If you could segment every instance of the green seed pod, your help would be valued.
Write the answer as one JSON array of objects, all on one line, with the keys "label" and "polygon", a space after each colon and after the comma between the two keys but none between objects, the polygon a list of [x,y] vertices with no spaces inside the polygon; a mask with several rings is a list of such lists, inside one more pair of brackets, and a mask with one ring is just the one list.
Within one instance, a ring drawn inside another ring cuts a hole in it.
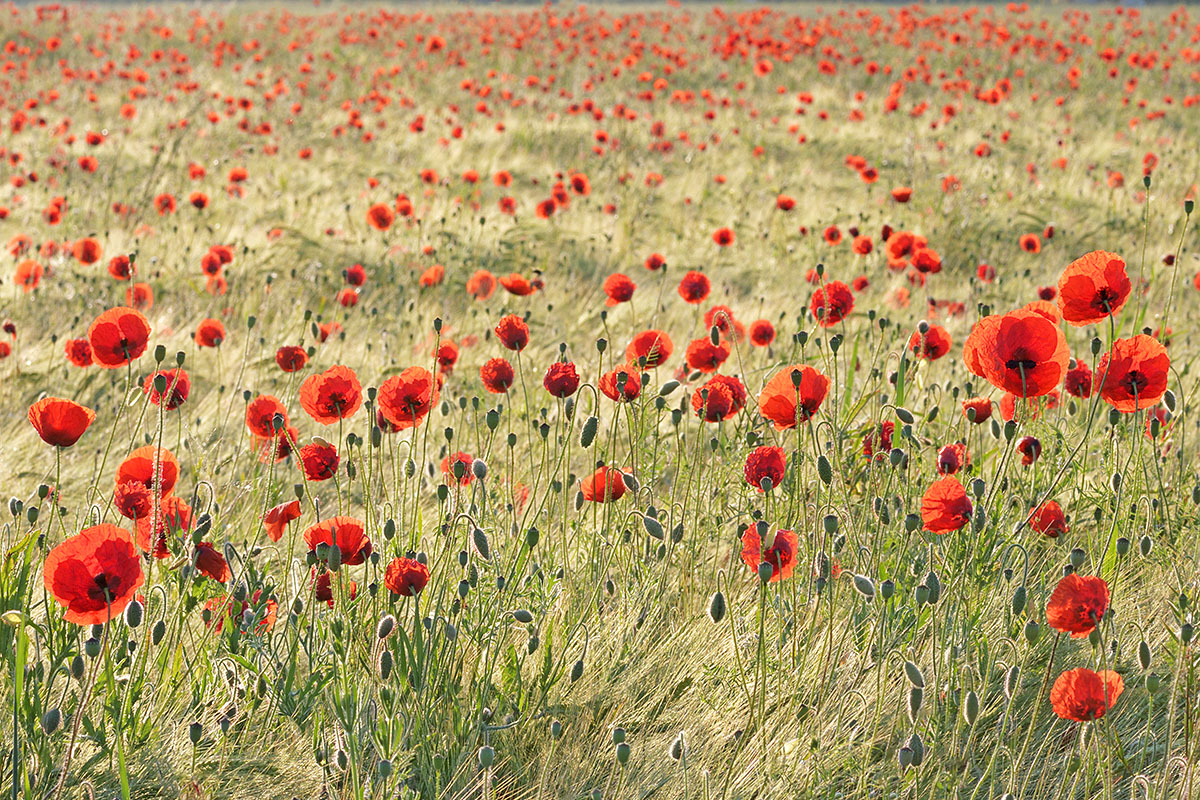
[{"label": "green seed pod", "polygon": [[559,720],[555,719],[550,723],[550,733],[553,739],[561,739],[563,732],[563,725]]},{"label": "green seed pod", "polygon": [[720,623],[725,615],[726,611],[726,602],[724,594],[719,590],[711,596],[708,608],[708,614],[713,623]]},{"label": "green seed pod", "polygon": [[1017,426],[1014,421],[1007,421],[1003,427],[1003,433],[1005,440],[1011,442],[1015,437]]},{"label": "green seed pod", "polygon": [[1026,605],[1027,597],[1027,591],[1025,586],[1018,586],[1014,592],[1011,603],[1012,614],[1016,616],[1020,615],[1023,611]]},{"label": "green seed pod", "polygon": [[1139,645],[1138,652],[1139,663],[1142,669],[1145,670],[1150,666],[1151,660],[1151,651],[1148,643],[1144,640],[1142,640]]},{"label": "green seed pod", "polygon": [[974,725],[979,713],[980,705],[978,696],[974,690],[968,690],[964,697],[962,707],[962,714],[964,722],[969,726]]},{"label": "green seed pod", "polygon": [[915,723],[923,701],[923,689],[916,687],[911,687],[908,693],[907,702],[907,712],[910,722]]},{"label": "green seed pod", "polygon": [[623,742],[616,746],[615,752],[616,760],[619,765],[623,766],[628,762],[631,751],[630,744]]},{"label": "green seed pod", "polygon": [[1086,552],[1080,548],[1073,548],[1069,555],[1069,561],[1072,567],[1076,569],[1080,568],[1086,560]]},{"label": "green seed pod", "polygon": [[921,524],[921,517],[915,513],[911,513],[906,515],[904,523],[905,530],[910,533],[917,530]]},{"label": "green seed pod", "polygon": [[625,742],[627,738],[627,734],[624,728],[618,726],[613,729],[611,736],[614,744],[619,744]]},{"label": "green seed pod", "polygon": [[1023,632],[1027,642],[1031,645],[1036,644],[1040,639],[1042,634],[1042,630],[1040,626],[1036,621],[1031,619],[1026,622]]},{"label": "green seed pod", "polygon": [[771,563],[764,561],[758,565],[757,570],[758,576],[762,584],[768,584],[773,574],[774,569]]},{"label": "green seed pod", "polygon": [[1130,540],[1124,536],[1120,536],[1116,542],[1116,551],[1119,556],[1124,556],[1128,554],[1131,544]]},{"label": "green seed pod", "polygon": [[894,581],[890,579],[886,579],[881,583],[879,588],[880,597],[884,600],[890,600],[893,596],[895,592],[895,585]]},{"label": "green seed pod", "polygon": [[52,735],[60,728],[62,720],[61,711],[56,707],[48,710],[41,716],[40,723],[43,732],[47,735]]},{"label": "green seed pod", "polygon": [[593,415],[586,419],[581,432],[580,439],[580,443],[583,448],[589,448],[594,441],[598,428],[599,418]]},{"label": "green seed pod", "polygon": [[904,669],[905,675],[912,687],[919,688],[923,688],[926,686],[922,670],[914,663],[907,660],[904,664]]},{"label": "green seed pod", "polygon": [[487,769],[491,767],[495,760],[495,752],[493,748],[485,745],[478,750],[478,758],[479,764],[482,769]]},{"label": "green seed pod", "polygon": [[907,769],[912,765],[913,759],[913,752],[911,748],[906,745],[900,748],[897,752],[897,756],[898,762],[902,769]]},{"label": "green seed pod", "polygon": [[1148,692],[1152,693],[1156,693],[1159,689],[1161,685],[1161,678],[1154,673],[1147,673],[1145,680],[1145,685]]},{"label": "green seed pod", "polygon": [[485,561],[490,560],[490,544],[487,536],[479,527],[472,530],[472,543],[476,551]]},{"label": "green seed pod", "polygon": [[485,415],[485,422],[490,431],[495,431],[498,427],[500,419],[499,412],[494,409],[488,410]]},{"label": "green seed pod", "polygon": [[820,480],[827,486],[831,485],[832,479],[832,467],[828,458],[822,453],[818,458],[817,463]]},{"label": "green seed pod", "polygon": [[838,516],[830,514],[825,516],[823,519],[823,528],[826,534],[832,535],[837,533],[839,526]]},{"label": "green seed pod", "polygon": [[914,591],[914,600],[918,606],[922,606],[928,602],[930,594],[929,587],[921,583]]},{"label": "green seed pod", "polygon": [[391,760],[387,759],[380,759],[377,764],[377,773],[381,779],[386,779],[390,777],[393,771],[393,765]]},{"label": "green seed pod", "polygon": [[100,640],[94,637],[91,637],[84,642],[84,653],[90,658],[95,658],[100,654],[101,646]]},{"label": "green seed pod", "polygon": [[1180,641],[1186,646],[1190,644],[1194,635],[1194,628],[1191,622],[1184,622],[1180,629]]},{"label": "green seed pod", "polygon": [[189,739],[193,745],[198,745],[203,733],[203,728],[200,722],[196,721],[189,725],[188,733]]}]

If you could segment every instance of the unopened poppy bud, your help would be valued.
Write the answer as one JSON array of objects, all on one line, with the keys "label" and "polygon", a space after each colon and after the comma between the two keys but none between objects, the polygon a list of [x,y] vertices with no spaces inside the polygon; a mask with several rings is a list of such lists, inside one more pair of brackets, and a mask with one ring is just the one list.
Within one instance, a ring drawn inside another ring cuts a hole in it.
[{"label": "unopened poppy bud", "polygon": [[1036,621],[1031,619],[1026,622],[1023,632],[1026,639],[1030,645],[1034,645],[1040,640],[1042,633],[1042,628]]},{"label": "unopened poppy bud", "polygon": [[1069,560],[1072,566],[1078,569],[1083,564],[1086,559],[1086,552],[1080,548],[1073,548],[1069,555]]},{"label": "unopened poppy bud", "polygon": [[905,455],[903,450],[899,448],[893,448],[888,455],[889,463],[894,467],[899,467],[904,460]]},{"label": "unopened poppy bud", "polygon": [[1152,176],[1149,174],[1145,174],[1143,177],[1143,182],[1144,188],[1149,189],[1151,186],[1152,180]]},{"label": "unopened poppy bud", "polygon": [[490,431],[495,431],[499,424],[500,418],[499,411],[492,409],[486,413],[485,418],[486,424]]},{"label": "unopened poppy bud", "polygon": [[583,448],[590,447],[597,433],[599,421],[598,417],[592,415],[586,419],[581,432],[580,439],[580,443]]},{"label": "unopened poppy bud", "polygon": [[1006,671],[1004,681],[1004,692],[1007,699],[1011,699],[1015,693],[1019,685],[1020,670],[1018,666],[1013,665]]},{"label": "unopened poppy bud", "polygon": [[570,675],[570,679],[572,683],[576,682],[582,677],[584,670],[584,663],[582,659],[578,659],[573,666]]},{"label": "unopened poppy bud", "polygon": [[464,598],[467,596],[470,590],[471,586],[470,582],[464,579],[459,582],[457,590],[459,597]]},{"label": "unopened poppy bud", "polygon": [[62,717],[61,711],[57,707],[47,710],[41,717],[40,722],[43,732],[47,735],[51,735],[55,733],[61,725]]},{"label": "unopened poppy bud", "polygon": [[925,583],[929,591],[929,597],[928,601],[930,605],[935,605],[939,602],[941,589],[941,585],[939,577],[932,569],[926,576]]},{"label": "unopened poppy bud", "polygon": [[763,560],[758,566],[757,569],[758,577],[763,584],[767,584],[771,579],[773,572],[773,565]]},{"label": "unopened poppy bud", "polygon": [[1013,595],[1011,604],[1012,614],[1016,616],[1021,614],[1026,606],[1027,594],[1026,587],[1022,586],[1018,586]]},{"label": "unopened poppy bud", "polygon": [[518,622],[526,624],[533,621],[533,617],[532,613],[525,609],[517,609],[512,612],[514,619]]},{"label": "unopened poppy bud", "polygon": [[558,720],[556,719],[551,721],[550,728],[550,733],[553,739],[560,739],[563,733],[563,724]]},{"label": "unopened poppy bud", "polygon": [[1122,473],[1118,471],[1112,474],[1111,479],[1111,485],[1114,493],[1119,492],[1123,479]]},{"label": "unopened poppy bud", "polygon": [[1015,422],[1010,420],[1004,424],[1003,430],[1003,434],[1006,441],[1012,441],[1016,434],[1017,426]]},{"label": "unopened poppy bud", "polygon": [[917,329],[920,334],[924,335],[928,333],[930,328],[928,321],[922,319],[918,324]]},{"label": "unopened poppy bud", "polygon": [[1124,536],[1120,536],[1116,542],[1116,550],[1119,556],[1124,556],[1128,554],[1131,544],[1130,540]]},{"label": "unopened poppy bud", "polygon": [[128,627],[132,629],[138,628],[142,622],[144,609],[142,603],[135,598],[126,607],[124,614],[125,621]]},{"label": "unopened poppy bud", "polygon": [[880,584],[879,591],[881,597],[884,601],[891,599],[895,592],[895,585],[894,581],[890,579],[886,579]]},{"label": "unopened poppy bud", "polygon": [[918,766],[922,763],[925,752],[923,742],[919,734],[914,732],[906,745],[913,751],[912,766]]},{"label": "unopened poppy bud", "polygon": [[616,746],[615,753],[617,763],[623,766],[628,762],[631,751],[629,743],[622,742]]},{"label": "unopened poppy bud", "polygon": [[377,626],[376,632],[377,638],[381,640],[385,639],[391,634],[395,627],[396,621],[395,616],[388,614],[381,618]]},{"label": "unopened poppy bud", "polygon": [[478,752],[478,760],[481,768],[486,769],[490,768],[493,764],[495,760],[495,750],[490,746],[485,745],[480,748]]},{"label": "unopened poppy bud", "polygon": [[1110,408],[1108,411],[1108,422],[1110,427],[1116,427],[1122,419],[1122,415],[1120,411],[1115,408]]},{"label": "unopened poppy bud", "polygon": [[1152,549],[1152,538],[1147,534],[1142,536],[1139,542],[1139,551],[1143,557],[1148,557]]},{"label": "unopened poppy bud", "polygon": [[342,561],[340,546],[335,543],[328,546],[328,553],[326,559],[328,568],[332,572],[338,572],[340,568]]},{"label": "unopened poppy bud", "polygon": [[70,675],[77,680],[82,680],[85,673],[85,663],[82,657],[77,654],[72,659],[69,666]]},{"label": "unopened poppy bud", "polygon": [[897,753],[898,763],[903,768],[907,768],[912,765],[913,757],[913,752],[911,748],[906,745],[900,748]]},{"label": "unopened poppy bud", "polygon": [[711,596],[708,608],[708,614],[711,620],[715,623],[720,623],[725,615],[726,611],[726,601],[723,593],[719,590]]},{"label": "unopened poppy bud", "polygon": [[490,546],[488,538],[485,532],[478,528],[472,530],[472,543],[479,556],[485,560],[490,560]]},{"label": "unopened poppy bud", "polygon": [[915,723],[923,701],[923,689],[916,687],[912,687],[909,691],[907,699],[907,712],[910,722]]},{"label": "unopened poppy bud", "polygon": [[99,655],[101,647],[101,641],[95,637],[89,637],[84,644],[84,653],[90,658],[95,658]]},{"label": "unopened poppy bud", "polygon": [[830,461],[823,453],[818,457],[817,464],[819,477],[823,483],[827,486],[831,485],[832,479],[832,466]]},{"label": "unopened poppy bud", "polygon": [[1143,670],[1148,669],[1151,662],[1151,652],[1148,643],[1144,640],[1142,640],[1139,645],[1138,653],[1139,663]]},{"label": "unopened poppy bud", "polygon": [[380,679],[384,681],[388,680],[393,667],[394,661],[391,651],[385,648],[381,651],[377,667]]},{"label": "unopened poppy bud", "polygon": [[680,761],[685,752],[683,733],[681,732],[672,742],[669,747],[668,752],[669,757],[675,761]]},{"label": "unopened poppy bud", "polygon": [[166,391],[167,387],[167,377],[160,373],[155,375],[153,382],[154,389],[160,395]]},{"label": "unopened poppy bud", "polygon": [[904,672],[907,679],[912,687],[921,688],[925,688],[925,681],[922,670],[914,663],[907,660],[904,664]]},{"label": "unopened poppy bud", "polygon": [[487,477],[488,469],[486,462],[478,458],[473,461],[471,466],[474,477],[479,480],[483,480]]},{"label": "unopened poppy bud", "polygon": [[875,594],[875,588],[873,583],[869,577],[860,575],[854,575],[853,580],[854,586],[857,591],[867,599],[873,598]]},{"label": "unopened poppy bud", "polygon": [[607,348],[608,343],[606,339],[602,338],[598,338],[596,342],[596,347],[599,353],[604,353]]},{"label": "unopened poppy bud", "polygon": [[974,724],[978,716],[980,707],[978,695],[972,690],[968,690],[963,700],[962,709],[962,715],[966,724],[970,726]]},{"label": "unopened poppy bud", "polygon": [[380,759],[377,763],[377,770],[378,774],[381,779],[386,779],[390,777],[393,771],[393,765],[391,760],[387,759]]},{"label": "unopened poppy bud", "polygon": [[176,358],[175,358],[177,366],[182,367],[186,359],[186,355],[184,351],[177,351]]},{"label": "unopened poppy bud", "polygon": [[162,640],[166,632],[166,625],[163,620],[159,620],[152,626],[151,637],[151,641],[153,645],[158,645]]},{"label": "unopened poppy bud", "polygon": [[1180,631],[1180,640],[1185,646],[1189,645],[1193,638],[1194,634],[1194,626],[1189,621],[1182,624]]}]

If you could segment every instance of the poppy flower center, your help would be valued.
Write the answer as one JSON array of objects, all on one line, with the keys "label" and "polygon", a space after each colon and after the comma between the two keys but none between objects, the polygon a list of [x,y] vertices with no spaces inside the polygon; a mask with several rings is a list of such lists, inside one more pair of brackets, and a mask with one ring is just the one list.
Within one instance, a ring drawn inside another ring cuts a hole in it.
[{"label": "poppy flower center", "polygon": [[1144,392],[1149,383],[1148,378],[1138,371],[1130,371],[1121,381],[1122,385],[1126,388],[1131,395],[1136,396]]},{"label": "poppy flower center", "polygon": [[118,595],[121,582],[120,576],[109,576],[103,573],[93,578],[93,586],[89,587],[87,593],[91,599],[108,603]]},{"label": "poppy flower center", "polygon": [[1111,312],[1118,299],[1118,294],[1109,287],[1104,287],[1097,290],[1092,302],[1093,307],[1105,312],[1107,314]]},{"label": "poppy flower center", "polygon": [[1028,372],[1033,370],[1037,366],[1037,362],[1031,358],[1022,350],[1017,350],[1006,362],[1006,367],[1011,370],[1018,370],[1024,372]]}]

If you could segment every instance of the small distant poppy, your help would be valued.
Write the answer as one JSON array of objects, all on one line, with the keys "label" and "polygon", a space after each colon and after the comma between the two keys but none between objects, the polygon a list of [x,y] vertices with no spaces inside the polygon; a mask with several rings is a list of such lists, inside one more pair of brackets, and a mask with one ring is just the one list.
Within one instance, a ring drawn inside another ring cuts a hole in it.
[{"label": "small distant poppy", "polygon": [[769,547],[763,550],[763,541],[754,525],[746,529],[741,538],[742,549],[740,555],[742,562],[754,571],[762,563],[768,563],[773,570],[769,582],[775,582],[792,577],[798,554],[798,535],[792,530],[777,530]]},{"label": "small distant poppy", "polygon": [[1106,582],[1098,576],[1083,576],[1073,572],[1060,579],[1047,604],[1046,615],[1048,624],[1057,631],[1070,634],[1073,639],[1087,637],[1097,626],[1107,611],[1109,602],[1109,590]]},{"label": "small distant poppy", "polygon": [[1087,668],[1078,668],[1061,673],[1051,687],[1050,700],[1053,709],[1060,718],[1080,722],[1087,722],[1102,718],[1124,691],[1124,679],[1116,672],[1109,670],[1097,672]]},{"label": "small distant poppy", "polygon": [[791,365],[779,371],[766,383],[758,398],[760,413],[778,429],[789,429],[809,420],[817,413],[827,394],[831,383],[829,378],[813,367],[805,365]]},{"label": "small distant poppy", "polygon": [[592,475],[581,480],[580,487],[584,500],[589,502],[604,503],[619,500],[624,494],[626,490],[624,479],[624,473],[619,469],[607,466],[599,466]]},{"label": "small distant poppy", "polygon": [[322,373],[311,375],[302,383],[299,394],[302,407],[314,420],[323,425],[330,425],[354,415],[362,404],[362,388],[356,375],[350,368],[340,365],[334,365]]},{"label": "small distant poppy", "polygon": [[949,475],[933,482],[922,498],[921,515],[924,528],[933,533],[941,535],[961,530],[971,519],[973,506],[964,488],[957,478]]},{"label": "small distant poppy", "polygon": [[543,381],[544,388],[554,397],[563,398],[573,395],[578,388],[580,381],[575,365],[570,362],[554,362],[548,368]]},{"label": "small distant poppy", "polygon": [[320,545],[337,545],[340,551],[341,565],[352,566],[361,564],[372,554],[372,543],[365,533],[362,521],[348,516],[335,516],[310,527],[305,531],[304,538],[309,551],[314,553]]},{"label": "small distant poppy", "polygon": [[777,488],[782,481],[786,471],[787,461],[784,449],[776,446],[760,445],[747,456],[744,469],[744,475],[747,482],[762,493],[764,485],[764,480],[768,481],[771,488]]},{"label": "small distant poppy", "polygon": [[481,379],[486,390],[495,394],[505,394],[512,385],[515,379],[515,372],[510,362],[503,358],[497,357],[489,360],[483,364],[480,370]]},{"label": "small distant poppy", "polygon": [[388,564],[384,578],[384,585],[393,595],[409,597],[419,594],[427,585],[430,577],[429,569],[426,565],[414,559],[399,557]]}]

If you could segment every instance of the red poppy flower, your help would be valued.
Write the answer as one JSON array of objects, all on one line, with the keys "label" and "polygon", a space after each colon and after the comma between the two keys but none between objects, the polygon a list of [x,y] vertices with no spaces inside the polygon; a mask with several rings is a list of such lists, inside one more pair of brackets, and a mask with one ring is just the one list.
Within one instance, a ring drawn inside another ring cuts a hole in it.
[{"label": "red poppy flower", "polygon": [[548,368],[543,381],[543,385],[549,394],[555,397],[564,398],[573,395],[579,386],[580,380],[575,365],[570,362],[554,362]]},{"label": "red poppy flower", "polygon": [[906,203],[910,200],[913,190],[909,187],[903,186],[899,186],[891,189],[891,195],[894,201],[900,203]]},{"label": "red poppy flower", "polygon": [[1039,440],[1032,436],[1024,436],[1017,440],[1016,449],[1022,456],[1022,466],[1031,466],[1040,456],[1042,451],[1042,447]]},{"label": "red poppy flower", "polygon": [[1035,234],[1030,233],[1021,235],[1018,242],[1021,249],[1026,252],[1036,254],[1040,252],[1041,248],[1041,242],[1039,237]]},{"label": "red poppy flower", "polygon": [[151,491],[155,489],[155,462],[158,461],[160,466],[160,495],[165,497],[171,494],[178,480],[180,473],[179,463],[173,454],[168,450],[148,445],[133,451],[117,468],[115,483],[118,486],[129,481],[137,481]]},{"label": "red poppy flower", "polygon": [[619,469],[607,466],[599,466],[592,475],[581,480],[580,489],[585,500],[589,502],[604,503],[618,500],[625,494],[626,486],[623,479],[624,473]]},{"label": "red poppy flower", "polygon": [[1080,722],[1087,722],[1102,718],[1123,692],[1124,684],[1122,677],[1116,672],[1108,670],[1097,672],[1087,668],[1078,668],[1061,673],[1051,688],[1050,701],[1055,712],[1060,718]]},{"label": "red poppy flower", "polygon": [[113,503],[118,512],[124,517],[130,519],[138,519],[147,517],[152,513],[153,505],[153,497],[149,489],[139,481],[128,481],[117,485],[114,491]]},{"label": "red poppy flower", "polygon": [[654,271],[662,268],[666,263],[665,259],[661,254],[653,253],[645,259],[644,266],[647,270]]},{"label": "red poppy flower", "polygon": [[1087,254],[1072,262],[1064,269],[1058,284],[1058,303],[1064,320],[1075,326],[1081,326],[1099,323],[1109,316],[1119,313],[1126,303],[1132,288],[1124,260],[1114,253],[1098,250]]},{"label": "red poppy flower", "polygon": [[[143,392],[149,396],[149,401],[155,405],[162,405],[169,410],[175,410],[186,401],[190,393],[190,377],[184,369],[180,368],[156,371],[147,376],[143,384]],[[159,392],[155,385],[155,380],[158,376],[162,376],[166,383],[163,394]],[[162,402],[165,393],[167,402]]]},{"label": "red poppy flower", "polygon": [[99,243],[93,238],[84,238],[75,242],[72,247],[72,254],[74,258],[82,264],[89,265],[96,263],[102,256],[102,249]]},{"label": "red poppy flower", "polygon": [[878,423],[878,426],[864,434],[862,442],[862,454],[869,458],[874,456],[882,460],[892,448],[892,443],[895,427],[895,423],[889,420]]},{"label": "red poppy flower", "polygon": [[776,331],[772,323],[764,319],[760,319],[751,323],[749,327],[749,335],[751,343],[755,346],[762,347],[770,346],[776,338]]},{"label": "red poppy flower", "polygon": [[626,364],[617,367],[601,376],[599,383],[599,388],[604,395],[615,402],[627,402],[637,398],[640,394],[642,386],[640,369],[636,365]]},{"label": "red poppy flower", "polygon": [[779,486],[786,472],[787,461],[784,448],[775,446],[763,445],[756,448],[747,457],[744,469],[744,475],[747,482],[761,492],[763,491],[763,481],[767,480],[772,489]]},{"label": "red poppy flower", "polygon": [[336,448],[333,444],[326,442],[313,442],[299,449],[299,456],[301,467],[307,480],[318,482],[330,479],[336,475],[340,459]]},{"label": "red poppy flower", "polygon": [[64,348],[69,361],[76,366],[81,368],[85,368],[92,365],[93,361],[91,347],[87,339],[81,338],[67,340]]},{"label": "red poppy flower", "polygon": [[[335,591],[333,587],[333,581],[338,580],[337,574],[329,571],[323,571],[318,575],[315,566],[311,571],[313,582],[314,599],[319,602],[327,603],[331,609],[335,604]],[[357,582],[349,581],[347,587],[347,592],[350,600],[355,599],[357,592]]]},{"label": "red poppy flower", "polygon": [[735,235],[732,229],[724,227],[715,231],[713,235],[714,242],[719,246],[723,247],[730,246],[735,241]]},{"label": "red poppy flower", "polygon": [[773,567],[770,582],[776,582],[780,580],[790,578],[794,570],[798,553],[798,535],[792,530],[777,530],[770,546],[764,551],[762,538],[757,531],[757,527],[752,525],[746,529],[741,538],[742,547],[741,558],[744,564],[753,570],[757,570],[759,565],[765,561]]},{"label": "red poppy flower", "polygon": [[111,369],[123,366],[138,358],[145,352],[151,331],[150,325],[141,313],[131,308],[117,307],[103,312],[92,322],[88,332],[88,341],[91,348],[93,360],[102,367]]},{"label": "red poppy flower", "polygon": [[[858,255],[868,255],[873,251],[874,247],[873,242],[869,236],[863,235],[859,235],[854,237],[852,244],[852,250]],[[860,290],[858,286],[854,286],[855,290]]]},{"label": "red poppy flower", "polygon": [[503,358],[497,357],[489,360],[483,364],[480,370],[481,379],[486,390],[495,394],[505,394],[512,385],[515,379],[515,372],[510,362]]},{"label": "red poppy flower", "polygon": [[512,351],[520,352],[528,345],[530,333],[528,325],[518,316],[510,314],[501,318],[494,331],[503,346]]},{"label": "red poppy flower", "polygon": [[395,218],[393,210],[386,204],[380,203],[372,206],[368,209],[367,216],[367,220],[370,225],[378,230],[383,231],[389,229]]},{"label": "red poppy flower", "polygon": [[418,281],[420,286],[426,288],[441,284],[444,279],[445,273],[445,266],[438,264],[426,269],[420,276]]},{"label": "red poppy flower", "polygon": [[51,397],[47,397],[34,403],[28,410],[28,420],[44,442],[56,447],[70,447],[75,444],[95,419],[95,411],[69,400]]},{"label": "red poppy flower", "polygon": [[776,205],[779,210],[787,212],[793,210],[796,204],[795,198],[785,194],[779,194],[776,199]]},{"label": "red poppy flower", "polygon": [[1170,357],[1162,343],[1148,335],[1139,334],[1129,339],[1118,339],[1113,343],[1111,355],[1107,352],[1102,356],[1095,371],[1095,375],[1102,380],[1099,391],[1102,398],[1119,411],[1129,413],[1158,404],[1166,392],[1170,365]]},{"label": "red poppy flower", "polygon": [[287,525],[301,516],[301,508],[298,500],[293,500],[273,507],[267,511],[263,518],[264,527],[272,541],[277,542],[281,539]]},{"label": "red poppy flower", "polygon": [[642,331],[635,335],[625,351],[626,360],[648,369],[656,368],[668,359],[673,351],[673,343],[667,334],[663,331],[655,329]]},{"label": "red poppy flower", "polygon": [[429,569],[426,565],[414,559],[399,557],[388,564],[384,578],[384,585],[393,595],[409,597],[419,594],[427,585],[430,577]]},{"label": "red poppy flower", "polygon": [[199,347],[218,347],[226,338],[226,334],[224,326],[219,320],[209,318],[201,321],[196,330],[194,336],[194,340]]},{"label": "red poppy flower", "polygon": [[214,548],[211,542],[202,542],[195,545],[194,566],[198,572],[220,583],[227,583],[231,577],[231,571],[225,556]]},{"label": "red poppy flower", "polygon": [[983,422],[990,418],[992,411],[992,404],[990,399],[982,397],[974,397],[963,401],[962,406],[964,415],[968,420],[978,424]]},{"label": "red poppy flower", "polygon": [[502,287],[511,294],[518,296],[528,296],[535,292],[537,288],[535,284],[518,273],[514,272],[506,276],[499,278],[499,282]]},{"label": "red poppy flower", "polygon": [[352,566],[361,564],[372,554],[372,544],[365,532],[361,521],[348,516],[336,516],[310,527],[305,531],[304,538],[309,551],[314,553],[319,545],[324,544],[333,546],[334,542],[339,547],[342,565]]},{"label": "red poppy flower", "polygon": [[1076,365],[1068,370],[1064,378],[1064,388],[1071,396],[1083,399],[1091,398],[1094,376],[1092,371],[1086,364],[1076,361]]},{"label": "red poppy flower", "polygon": [[259,395],[248,403],[245,417],[246,425],[250,432],[257,437],[264,438],[270,438],[275,435],[274,418],[279,415],[286,426],[288,419],[287,410],[278,399],[270,395]]},{"label": "red poppy flower", "polygon": [[758,398],[760,413],[778,429],[789,429],[809,420],[817,413],[827,394],[831,383],[829,378],[811,366],[803,365],[793,365],[784,368],[773,376],[765,385]]},{"label": "red poppy flower", "polygon": [[1074,638],[1085,638],[1095,629],[1108,609],[1109,591],[1106,581],[1097,576],[1083,576],[1073,572],[1061,578],[1048,602],[1046,612],[1048,624],[1057,631],[1068,633]]},{"label": "red poppy flower", "polygon": [[960,530],[970,521],[973,507],[962,484],[954,476],[947,476],[932,483],[922,498],[921,510],[922,520],[925,529],[933,533],[940,535]]},{"label": "red poppy flower", "polygon": [[975,325],[964,347],[964,362],[972,373],[985,378],[999,388],[1021,397],[1036,397],[1050,393],[1057,387],[1066,371],[1070,358],[1069,349],[1061,329],[1041,314],[1025,309],[1020,309],[1004,315],[985,317]]},{"label": "red poppy flower", "polygon": [[697,271],[688,271],[681,280],[678,289],[679,294],[687,303],[694,304],[702,303],[708,296],[711,290],[711,284],[707,276]]},{"label": "red poppy flower", "polygon": [[126,289],[125,297],[127,306],[137,309],[150,309],[154,303],[154,294],[152,288],[147,283],[136,283]]},{"label": "red poppy flower", "polygon": [[429,370],[418,366],[413,366],[405,369],[399,374],[388,379],[379,387],[377,396],[379,411],[395,430],[401,430],[417,426],[423,420],[437,401],[438,393],[437,381]]},{"label": "red poppy flower", "polygon": [[299,394],[302,407],[314,420],[323,425],[330,425],[354,415],[362,404],[362,389],[356,375],[350,368],[340,365],[335,365],[322,373],[311,375],[301,385]]},{"label": "red poppy flower", "polygon": [[15,273],[14,280],[15,285],[21,286],[23,291],[27,293],[37,287],[43,274],[43,267],[37,262],[30,260],[19,262]]},{"label": "red poppy flower", "polygon": [[104,524],[85,529],[56,547],[47,555],[43,569],[44,586],[57,602],[66,608],[64,619],[78,625],[103,624],[122,613],[144,581],[139,558],[129,532],[112,525]]},{"label": "red poppy flower", "polygon": [[741,382],[735,377],[717,375],[694,391],[692,399],[692,407],[698,416],[710,423],[729,419],[741,411],[746,406],[747,394]]},{"label": "red poppy flower", "polygon": [[714,345],[708,336],[690,341],[685,352],[685,360],[689,368],[704,373],[710,373],[716,371],[731,354],[731,346],[726,340]]},{"label": "red poppy flower", "polygon": [[1061,507],[1056,501],[1048,500],[1033,510],[1029,519],[1029,523],[1034,530],[1050,538],[1056,538],[1063,533],[1067,533],[1069,529],[1066,523],[1065,515]]},{"label": "red poppy flower", "polygon": [[952,346],[951,338],[945,328],[939,325],[929,325],[927,331],[923,334],[916,330],[909,339],[909,348],[919,359],[936,360],[946,355]]},{"label": "red poppy flower", "polygon": [[827,244],[835,246],[842,241],[842,234],[839,228],[835,226],[829,226],[824,230],[823,237]]},{"label": "red poppy flower", "polygon": [[157,522],[151,527],[152,514],[136,518],[136,543],[139,549],[157,559],[166,559],[172,555],[168,540],[178,541],[179,535],[191,529],[193,518],[193,508],[177,496],[164,497],[160,504]]},{"label": "red poppy flower", "polygon": [[843,320],[852,310],[854,306],[854,296],[850,289],[845,283],[838,281],[833,281],[818,289],[813,293],[810,304],[810,310],[817,322],[823,327],[830,327]]},{"label": "red poppy flower", "polygon": [[603,290],[607,296],[606,305],[611,307],[631,300],[637,285],[626,275],[619,273],[614,273],[606,278],[603,285]]},{"label": "red poppy flower", "polygon": [[304,368],[307,363],[308,357],[307,353],[304,348],[296,346],[283,346],[277,349],[275,357],[276,362],[282,371],[287,373],[296,372]]},{"label": "red poppy flower", "polygon": [[939,475],[954,475],[970,465],[970,458],[965,445],[961,442],[946,445],[939,449],[937,456],[937,471]]},{"label": "red poppy flower", "polygon": [[497,283],[495,276],[490,272],[486,270],[477,270],[466,282],[466,292],[470,295],[479,300],[487,300],[492,296],[495,290]]}]

